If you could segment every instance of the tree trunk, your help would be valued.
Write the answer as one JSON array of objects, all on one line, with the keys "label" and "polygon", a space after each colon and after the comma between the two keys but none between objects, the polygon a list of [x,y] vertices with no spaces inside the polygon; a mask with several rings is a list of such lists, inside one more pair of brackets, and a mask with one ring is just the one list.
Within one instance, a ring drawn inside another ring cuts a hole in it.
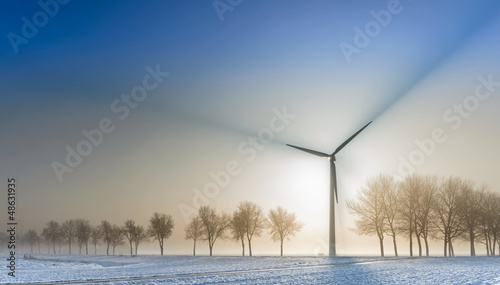
[{"label": "tree trunk", "polygon": [[[498,240],[498,241],[499,255],[500,253],[500,240]],[[495,254],[494,252],[493,255]]]},{"label": "tree trunk", "polygon": [[194,240],[193,251],[193,256],[196,256],[196,240]]},{"label": "tree trunk", "polygon": [[396,236],[393,230],[393,244],[395,256],[398,257],[397,244],[396,240]]},{"label": "tree trunk", "polygon": [[429,251],[428,238],[426,237],[424,237],[425,246],[426,250],[426,256],[429,256]]},{"label": "tree trunk", "polygon": [[448,245],[447,242],[448,240],[446,236],[445,235],[444,242],[444,257],[447,257],[447,249]]},{"label": "tree trunk", "polygon": [[248,244],[249,252],[249,256],[252,256],[252,253],[251,240],[252,239],[248,238]]},{"label": "tree trunk", "polygon": [[245,251],[244,242],[244,238],[241,239],[242,245],[242,256],[245,256]]},{"label": "tree trunk", "polygon": [[422,256],[422,248],[421,239],[419,234],[417,234],[416,237],[417,237],[417,241],[419,250],[419,256]]},{"label": "tree trunk", "polygon": [[470,255],[472,256],[476,256],[475,252],[474,239],[475,236],[473,231],[471,231],[469,232],[470,246]]},{"label": "tree trunk", "polygon": [[137,256],[138,243],[136,243],[135,246],[135,255]]},{"label": "tree trunk", "polygon": [[410,255],[412,258],[413,254],[413,234],[411,230],[410,232],[409,239]]},{"label": "tree trunk", "polygon": [[109,255],[109,242],[107,242],[107,245],[106,254]]},{"label": "tree trunk", "polygon": [[69,253],[71,256],[71,240],[68,240],[69,244]]},{"label": "tree trunk", "polygon": [[384,257],[384,250],[383,239],[383,235],[382,238],[379,234],[379,239],[380,249],[381,257]]},{"label": "tree trunk", "polygon": [[88,244],[85,244],[86,248],[86,255],[88,255]]},{"label": "tree trunk", "polygon": [[280,256],[283,256],[283,239],[281,239],[280,254]]},{"label": "tree trunk", "polygon": [[211,255],[212,257],[212,247],[214,246],[209,246],[210,257]]},{"label": "tree trunk", "polygon": [[500,253],[500,240],[497,240],[496,236],[494,239],[492,254],[494,257],[495,253],[496,242],[498,242],[499,248],[499,255]]},{"label": "tree trunk", "polygon": [[53,254],[56,254],[55,245],[55,241],[53,241]]},{"label": "tree trunk", "polygon": [[129,240],[130,248],[130,253],[132,257],[133,255],[133,251],[132,240]]}]

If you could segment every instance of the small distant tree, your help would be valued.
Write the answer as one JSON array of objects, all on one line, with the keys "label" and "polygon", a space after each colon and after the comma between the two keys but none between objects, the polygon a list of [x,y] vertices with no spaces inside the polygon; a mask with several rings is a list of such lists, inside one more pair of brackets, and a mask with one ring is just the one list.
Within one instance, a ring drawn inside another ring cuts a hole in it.
[{"label": "small distant tree", "polygon": [[76,235],[76,228],[75,221],[71,219],[70,220],[66,220],[61,226],[63,235],[66,240],[68,244],[69,249],[69,253],[71,256],[71,244]]},{"label": "small distant tree", "polygon": [[74,219],[75,227],[76,238],[79,248],[79,254],[81,254],[82,247],[85,246],[87,256],[88,254],[88,243],[91,237],[92,229],[88,220],[80,219],[76,219],[75,221]]},{"label": "small distant tree", "polygon": [[137,255],[138,245],[144,241],[147,241],[148,239],[147,231],[141,226],[137,226],[136,225],[135,230],[133,237],[133,241],[135,249],[135,255]]},{"label": "small distant tree", "polygon": [[126,220],[123,227],[122,228],[122,232],[129,242],[130,248],[130,254],[132,257],[133,253],[133,240],[135,233],[136,230],[135,221],[134,221],[130,219]]},{"label": "small distant tree", "polygon": [[110,222],[106,220],[104,220],[101,222],[100,229],[103,235],[101,235],[103,240],[106,244],[106,255],[109,255],[109,248],[112,240],[111,237],[112,230],[112,226]]},{"label": "small distant tree", "polygon": [[199,210],[198,215],[203,225],[204,231],[203,239],[208,242],[210,255],[211,257],[213,252],[213,247],[218,238],[222,239],[227,238],[225,234],[230,225],[230,219],[229,215],[223,212],[220,214],[217,213],[215,208],[208,206],[202,206]]},{"label": "small distant tree", "polygon": [[245,240],[247,228],[246,227],[243,215],[239,211],[235,211],[233,214],[230,225],[231,235],[232,239],[236,241],[236,242],[240,242],[241,240],[242,250],[242,256],[245,256]]},{"label": "small distant tree", "polygon": [[260,236],[264,230],[266,225],[266,218],[264,213],[261,207],[255,203],[247,201],[242,201],[238,206],[238,212],[243,224],[245,228],[245,233],[248,243],[249,251],[249,255],[252,256],[252,248],[251,243],[253,236]]},{"label": "small distant tree", "polygon": [[137,253],[138,247],[140,243],[147,240],[148,238],[148,236],[146,230],[141,226],[136,226],[135,229],[134,234],[132,239],[134,244],[135,250],[135,255],[137,255]]},{"label": "small distant tree", "polygon": [[193,256],[197,255],[196,254],[196,244],[197,240],[201,238],[203,234],[203,226],[201,220],[197,217],[193,217],[190,222],[185,228],[185,239],[192,239],[193,241]]},{"label": "small distant tree", "polygon": [[35,229],[31,229],[25,234],[23,240],[27,242],[30,246],[31,252],[33,255],[33,245],[35,245],[38,241],[39,237]]},{"label": "small distant tree", "polygon": [[97,252],[97,245],[102,237],[102,233],[103,234],[100,226],[94,226],[96,227],[92,227],[90,238],[91,241],[94,246],[94,253],[96,256]]},{"label": "small distant tree", "polygon": [[358,194],[356,200],[347,200],[347,207],[351,213],[357,215],[358,218],[355,222],[356,226],[355,231],[362,235],[371,235],[376,234],[379,240],[380,250],[381,256],[384,256],[384,246],[383,242],[386,223],[384,196],[385,187],[388,187],[385,176],[379,175],[380,176],[368,180],[366,184]]},{"label": "small distant tree", "polygon": [[118,225],[113,225],[111,228],[110,237],[110,241],[112,246],[113,254],[114,256],[115,254],[115,248],[119,245],[123,244],[123,236],[121,227],[117,226]]},{"label": "small distant tree", "polygon": [[294,236],[296,232],[300,231],[303,227],[303,223],[297,221],[295,214],[287,211],[280,206],[276,208],[269,211],[268,216],[268,224],[270,231],[271,236],[274,241],[280,241],[280,255],[283,256],[283,243],[285,239],[290,240],[290,238]]},{"label": "small distant tree", "polygon": [[174,226],[174,222],[172,217],[169,213],[168,215],[155,212],[150,219],[150,224],[148,228],[148,235],[154,239],[152,240],[158,240],[160,248],[161,255],[163,255],[164,249],[164,240],[169,238],[171,236]]}]

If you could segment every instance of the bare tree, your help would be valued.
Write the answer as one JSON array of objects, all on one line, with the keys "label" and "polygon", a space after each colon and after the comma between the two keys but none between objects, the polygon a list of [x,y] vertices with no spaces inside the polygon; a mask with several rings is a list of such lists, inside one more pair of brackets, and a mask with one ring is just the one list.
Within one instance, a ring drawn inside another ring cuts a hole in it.
[{"label": "bare tree", "polygon": [[[50,250],[51,248],[52,242],[48,236],[47,235],[47,228],[43,228],[45,229],[42,229],[42,233],[40,235],[41,239],[47,244],[47,254],[50,254]],[[55,243],[53,246],[54,253],[55,255]]]},{"label": "bare tree", "polygon": [[436,194],[436,198],[432,206],[435,217],[433,221],[436,227],[442,235],[444,243],[444,256],[454,256],[454,252],[452,243],[453,239],[459,236],[462,232],[461,224],[462,222],[459,212],[461,204],[460,190],[461,178],[451,177],[444,181]]},{"label": "bare tree", "polygon": [[32,255],[33,253],[33,245],[36,244],[39,239],[39,237],[35,229],[31,229],[24,235],[23,240],[29,243],[31,250]]},{"label": "bare tree", "polygon": [[135,233],[136,230],[135,221],[129,219],[127,220],[126,220],[123,227],[122,228],[122,232],[129,242],[130,248],[130,254],[132,257],[133,253],[133,246],[132,246]]},{"label": "bare tree", "polygon": [[397,184],[393,177],[389,175],[380,175],[380,180],[383,185],[382,189],[383,193],[382,195],[383,203],[383,214],[384,212],[386,226],[385,227],[386,231],[386,235],[391,236],[393,241],[394,252],[395,256],[398,256],[397,241],[396,237],[399,231],[398,224],[399,207],[398,202],[398,191]]},{"label": "bare tree", "polygon": [[112,227],[111,223],[109,221],[105,220],[104,219],[101,223],[100,227],[102,234],[102,238],[103,240],[106,244],[106,255],[109,255],[109,247],[111,243],[112,239],[111,240]]},{"label": "bare tree", "polygon": [[100,226],[94,226],[96,227],[92,227],[90,238],[91,241],[94,246],[94,253],[96,256],[97,252],[97,245],[102,237],[103,233]]},{"label": "bare tree", "polygon": [[71,245],[72,241],[76,236],[76,228],[75,221],[71,219],[70,220],[66,220],[62,225],[61,227],[63,235],[66,240],[68,244],[69,249],[69,253],[71,256]]},{"label": "bare tree", "polygon": [[80,219],[76,219],[75,221],[74,219],[75,227],[75,232],[76,238],[79,248],[79,254],[81,254],[82,247],[85,245],[86,253],[88,256],[88,242],[90,239],[92,231],[92,226],[91,228],[90,223],[88,220]]},{"label": "bare tree", "polygon": [[355,231],[362,235],[371,235],[376,234],[379,240],[380,250],[381,256],[384,256],[384,246],[383,242],[385,229],[386,225],[384,197],[384,188],[387,187],[384,175],[378,175],[380,176],[368,180],[366,184],[357,195],[357,200],[347,200],[347,207],[351,214],[355,214],[359,217],[355,222],[356,226]]},{"label": "bare tree", "polygon": [[114,225],[111,227],[110,236],[110,240],[112,247],[113,251],[113,255],[115,255],[115,248],[119,245],[123,244],[123,236],[122,232],[121,227],[117,226],[118,225]]},{"label": "bare tree", "polygon": [[203,226],[201,220],[197,217],[193,217],[190,222],[185,228],[185,239],[192,239],[193,241],[193,256],[197,255],[196,254],[196,244],[197,240],[203,236]]},{"label": "bare tree", "polygon": [[264,213],[261,207],[255,203],[247,201],[242,201],[238,206],[238,211],[246,229],[245,232],[248,242],[249,251],[249,255],[252,256],[252,248],[251,243],[253,236],[260,236],[264,230],[266,225],[266,218]]},{"label": "bare tree", "polygon": [[137,255],[137,253],[138,247],[140,243],[147,240],[148,238],[148,236],[146,230],[141,226],[136,226],[135,229],[133,237],[133,241],[135,249],[135,255]]},{"label": "bare tree", "polygon": [[204,229],[203,232],[204,232],[203,239],[208,241],[210,255],[212,257],[213,247],[218,238],[224,239],[226,237],[225,234],[226,231],[230,225],[230,219],[229,215],[225,213],[217,214],[216,209],[209,206],[203,206],[199,209],[198,216],[202,223]]},{"label": "bare tree", "polygon": [[[429,256],[429,247],[428,240],[429,236],[433,229],[433,224],[431,223],[432,213],[432,204],[435,198],[435,194],[439,188],[439,179],[435,176],[417,176],[417,179],[423,179],[420,183],[421,187],[419,192],[417,205],[415,213],[416,228],[419,235],[424,239],[426,252],[426,256]],[[421,257],[421,248],[419,245],[419,254]]]},{"label": "bare tree", "polygon": [[161,254],[163,256],[164,246],[164,240],[169,238],[171,236],[174,225],[173,219],[171,215],[162,214],[155,212],[150,219],[150,224],[148,228],[148,232],[149,236],[153,237],[154,240],[158,240],[160,248]]},{"label": "bare tree", "polygon": [[481,186],[481,191],[476,191],[474,183],[471,181],[461,181],[460,187],[461,191],[460,196],[461,200],[461,204],[458,210],[461,217],[462,222],[461,226],[463,230],[462,238],[470,242],[470,255],[475,257],[475,243],[477,238],[481,235],[480,226],[480,220],[483,207],[483,197],[487,188],[485,184]]},{"label": "bare tree", "polygon": [[274,241],[280,241],[280,255],[283,256],[283,243],[285,239],[290,240],[290,238],[294,236],[296,232],[300,231],[303,227],[303,223],[297,221],[295,214],[287,211],[280,206],[275,209],[271,209],[268,214],[268,228],[269,226],[271,236]]},{"label": "bare tree", "polygon": [[[495,255],[496,245],[497,242],[500,242],[500,197],[497,193],[493,193],[489,192],[483,194],[482,205],[480,213],[479,222],[479,230],[482,235],[482,241],[486,247],[487,255]],[[500,243],[499,245],[499,253],[500,251]]]},{"label": "bare tree", "polygon": [[420,256],[422,252],[422,249],[420,239],[420,233],[417,227],[416,217],[416,213],[419,206],[419,195],[423,186],[423,181],[418,175],[411,175],[406,177],[399,185],[398,198],[398,203],[400,207],[400,220],[399,218],[400,231],[408,236],[409,240],[409,244],[410,256],[413,256],[413,236],[416,235],[418,243]]},{"label": "bare tree", "polygon": [[247,228],[246,227],[244,218],[242,213],[236,210],[233,214],[230,225],[231,234],[233,241],[234,239],[237,243],[241,241],[242,249],[242,256],[245,256],[245,240]]}]

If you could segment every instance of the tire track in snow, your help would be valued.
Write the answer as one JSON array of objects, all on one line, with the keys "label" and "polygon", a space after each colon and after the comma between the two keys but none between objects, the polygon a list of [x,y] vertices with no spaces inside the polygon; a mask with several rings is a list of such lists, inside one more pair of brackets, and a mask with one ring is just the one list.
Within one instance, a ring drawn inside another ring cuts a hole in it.
[{"label": "tire track in snow", "polygon": [[302,270],[324,268],[339,267],[357,265],[361,265],[381,263],[415,259],[418,259],[422,257],[410,257],[406,258],[398,258],[387,260],[382,260],[358,262],[354,262],[333,264],[288,267],[278,268],[260,269],[244,270],[228,271],[214,272],[200,273],[178,274],[142,277],[128,277],[122,278],[100,279],[76,280],[61,281],[41,282],[19,283],[6,283],[9,284],[25,284],[48,285],[75,284],[91,284],[100,283],[123,282],[133,281],[152,280],[172,279],[179,278],[197,277],[216,276],[239,274],[246,274],[266,272],[272,272],[292,270]]}]

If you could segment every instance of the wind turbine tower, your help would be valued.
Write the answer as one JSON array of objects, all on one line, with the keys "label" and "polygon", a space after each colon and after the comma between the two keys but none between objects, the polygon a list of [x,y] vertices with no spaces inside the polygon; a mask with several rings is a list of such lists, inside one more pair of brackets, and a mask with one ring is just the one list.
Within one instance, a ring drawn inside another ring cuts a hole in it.
[{"label": "wind turbine tower", "polygon": [[343,143],[335,149],[335,150],[332,154],[328,154],[304,148],[288,144],[286,145],[300,150],[320,157],[327,157],[330,162],[330,210],[329,233],[329,256],[336,256],[335,230],[335,202],[338,203],[337,184],[335,163],[336,159],[335,155],[341,150],[353,139],[371,123],[371,121],[359,130]]}]

